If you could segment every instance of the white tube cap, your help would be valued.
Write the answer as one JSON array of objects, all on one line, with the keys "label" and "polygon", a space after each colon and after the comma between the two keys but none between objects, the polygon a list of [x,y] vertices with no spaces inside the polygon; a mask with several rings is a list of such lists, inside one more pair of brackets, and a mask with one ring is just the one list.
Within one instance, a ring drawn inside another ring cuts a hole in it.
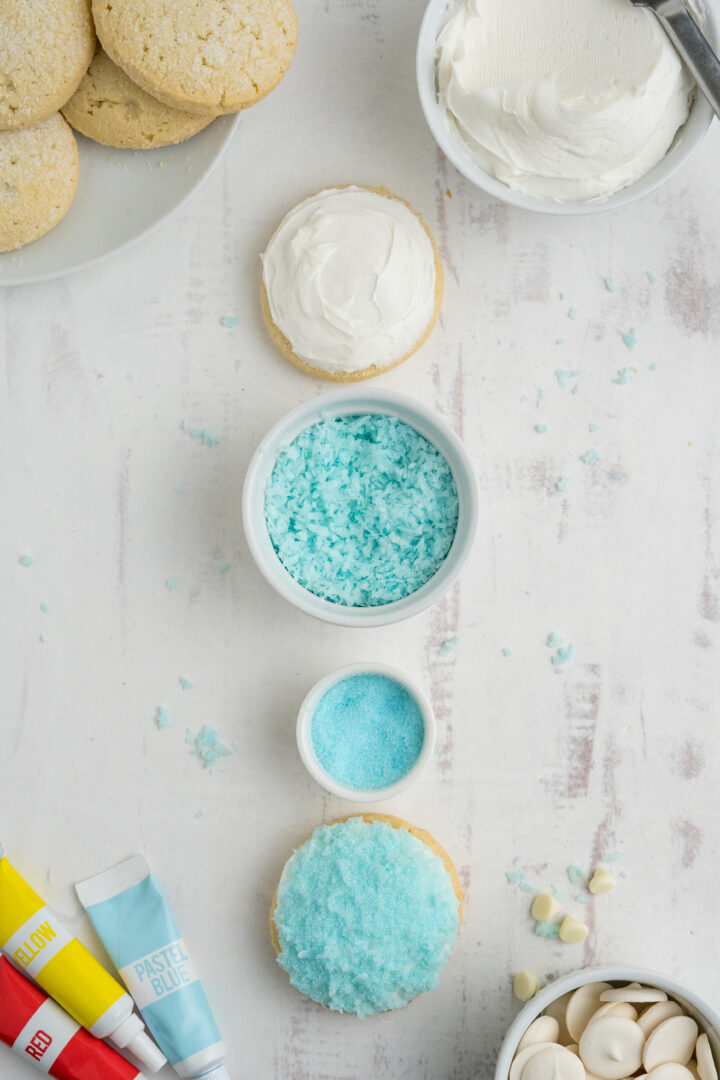
[{"label": "white tube cap", "polygon": [[197,1076],[194,1080],[230,1080],[230,1075],[224,1065],[219,1065],[212,1069]]},{"label": "white tube cap", "polygon": [[128,1050],[152,1073],[156,1073],[165,1065],[167,1060],[165,1056],[148,1035],[140,1018],[133,1013],[109,1035],[109,1039],[119,1048]]}]

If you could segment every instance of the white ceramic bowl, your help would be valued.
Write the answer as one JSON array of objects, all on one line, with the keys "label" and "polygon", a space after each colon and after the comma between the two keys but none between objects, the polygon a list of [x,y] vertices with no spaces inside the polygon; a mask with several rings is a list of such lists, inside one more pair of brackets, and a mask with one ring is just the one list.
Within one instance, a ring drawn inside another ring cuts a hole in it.
[{"label": "white ceramic bowl", "polygon": [[[686,122],[678,132],[665,157],[650,171],[634,183],[604,199],[591,201],[555,201],[515,191],[483,169],[469,154],[457,133],[450,128],[444,110],[438,102],[436,83],[436,39],[456,0],[429,0],[420,31],[417,50],[416,71],[420,102],[428,124],[440,148],[457,169],[477,187],[513,206],[545,213],[570,216],[594,213],[622,206],[650,192],[669,179],[702,141],[713,118],[713,111],[707,100],[699,91]],[[720,31],[717,14],[707,5],[696,0],[695,6],[701,11],[704,30],[717,52]]]},{"label": "white ceramic bowl", "polygon": [[[391,624],[416,614],[438,601],[456,580],[468,558],[476,535],[478,523],[478,493],[472,465],[462,443],[442,417],[407,396],[387,390],[347,388],[319,396],[291,411],[270,430],[255,452],[246,475],[243,494],[243,522],[248,545],[259,568],[269,583],[284,597],[303,611],[320,619],[337,625],[367,627]],[[459,501],[459,515],[456,533],[448,555],[436,574],[417,591],[400,600],[378,607],[352,607],[330,602],[314,595],[293,579],[280,561],[271,542],[265,519],[264,500],[266,485],[280,451],[308,427],[324,419],[358,414],[378,414],[395,416],[417,430],[445,456],[456,483]]]},{"label": "white ceramic bowl", "polygon": [[[298,716],[296,732],[300,757],[313,778],[331,794],[350,801],[364,803],[385,801],[393,798],[405,791],[413,785],[433,755],[436,741],[436,721],[429,701],[418,685],[397,669],[383,664],[371,663],[359,663],[338,669],[319,681],[308,694],[302,704]],[[394,680],[404,687],[416,701],[421,710],[424,726],[424,735],[422,749],[414,765],[400,780],[386,787],[366,790],[351,788],[337,782],[323,767],[318,760],[312,745],[311,730],[312,718],[320,700],[331,687],[350,675],[379,674]]]},{"label": "white ceramic bowl", "polygon": [[720,1057],[720,1016],[709,1004],[674,978],[654,972],[630,967],[605,967],[577,971],[562,977],[540,990],[536,996],[522,1008],[510,1027],[500,1049],[495,1074],[495,1080],[507,1080],[510,1067],[520,1041],[529,1026],[552,1002],[578,987],[595,982],[606,982],[624,985],[634,981],[661,989],[677,1001],[698,1023],[701,1029],[706,1031],[717,1061]]}]

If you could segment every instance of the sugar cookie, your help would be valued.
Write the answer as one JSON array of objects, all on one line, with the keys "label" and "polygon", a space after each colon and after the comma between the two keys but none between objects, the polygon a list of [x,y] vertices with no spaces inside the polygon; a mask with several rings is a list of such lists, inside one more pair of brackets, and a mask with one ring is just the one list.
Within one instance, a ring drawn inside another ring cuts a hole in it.
[{"label": "sugar cookie", "polygon": [[349,186],[326,189],[301,202],[286,215],[271,238],[262,259],[262,304],[265,321],[272,340],[291,363],[315,377],[338,382],[360,381],[388,371],[412,355],[432,332],[440,310],[443,288],[442,262],[428,226],[409,204],[384,188]]},{"label": "sugar cookie", "polygon": [[78,181],[79,159],[76,140],[71,129],[60,114],[56,114],[34,126],[0,133],[0,252],[15,250],[43,236],[61,220],[73,201]]},{"label": "sugar cookie", "polygon": [[161,103],[134,83],[98,46],[94,57],[77,90],[62,109],[63,117],[80,133],[101,144],[117,148],[148,149],[178,143],[190,138],[212,122],[212,117],[183,112]]},{"label": "sugar cookie", "polygon": [[185,0],[170,5],[164,0],[92,0],[92,9],[98,35],[106,52],[136,83],[159,100],[175,108],[204,115],[231,113],[252,105],[269,93],[285,75],[293,58],[297,39],[297,20],[291,0]]},{"label": "sugar cookie", "polygon": [[91,60],[95,44],[95,33],[88,0],[1,0],[0,9],[0,131],[34,125],[49,117],[63,106],[76,89]]}]

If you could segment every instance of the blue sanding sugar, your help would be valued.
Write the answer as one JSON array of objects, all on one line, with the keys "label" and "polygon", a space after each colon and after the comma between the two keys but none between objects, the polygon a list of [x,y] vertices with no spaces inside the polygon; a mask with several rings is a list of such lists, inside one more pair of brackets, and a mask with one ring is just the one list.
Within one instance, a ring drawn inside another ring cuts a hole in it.
[{"label": "blue sanding sugar", "polygon": [[282,564],[299,584],[320,598],[346,606],[366,607],[383,605],[406,597],[421,588],[439,570],[452,545],[458,522],[458,496],[454,479],[445,457],[413,428],[391,415],[356,415],[323,420],[305,430],[280,452],[265,490],[265,513],[269,536]]},{"label": "blue sanding sugar", "polygon": [[419,705],[407,689],[393,678],[376,673],[351,675],[334,684],[321,698],[313,714],[311,724],[311,741],[318,761],[328,774],[338,782],[353,789],[376,790],[395,783],[408,773],[419,757],[424,741],[424,721]]},{"label": "blue sanding sugar", "polygon": [[313,1000],[332,1009],[362,1016],[405,1007],[414,997],[436,987],[459,930],[459,906],[445,862],[430,847],[402,827],[397,829],[384,822],[368,823],[357,817],[320,828],[288,860],[279,885],[274,919],[280,946],[278,960],[294,987]]}]

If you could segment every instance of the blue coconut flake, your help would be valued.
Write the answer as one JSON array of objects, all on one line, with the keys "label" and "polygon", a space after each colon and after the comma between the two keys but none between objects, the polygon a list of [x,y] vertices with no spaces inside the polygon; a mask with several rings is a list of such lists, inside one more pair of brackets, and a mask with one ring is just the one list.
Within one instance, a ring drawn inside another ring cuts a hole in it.
[{"label": "blue coconut flake", "polygon": [[559,647],[556,652],[551,658],[551,662],[554,667],[556,667],[564,665],[574,658],[576,650],[574,645],[568,644],[568,645]]},{"label": "blue coconut flake", "polygon": [[209,429],[205,428],[199,428],[188,426],[184,420],[181,428],[194,440],[198,440],[208,447],[215,447],[220,443],[221,438]]},{"label": "blue coconut flake", "polygon": [[601,456],[600,451],[596,448],[590,448],[584,455],[580,455],[580,459],[584,464],[589,465],[595,464],[601,460]]},{"label": "blue coconut flake", "polygon": [[503,646],[501,650],[502,654],[505,658],[509,658],[513,655],[513,651],[511,647],[507,646]]},{"label": "blue coconut flake", "polygon": [[590,433],[594,433],[598,431],[599,430],[599,426],[595,423],[589,423],[588,426],[588,430]]},{"label": "blue coconut flake", "polygon": [[194,688],[195,684],[189,679],[185,677],[180,677],[179,681],[181,687],[183,691],[188,691]]},{"label": "blue coconut flake", "polygon": [[459,637],[455,636],[442,643],[438,650],[438,655],[441,657],[445,657],[451,655],[455,650],[459,640]]},{"label": "blue coconut flake", "polygon": [[652,284],[656,284],[658,280],[657,276],[652,270],[646,271],[648,280]]},{"label": "blue coconut flake", "polygon": [[511,870],[506,872],[505,876],[508,883],[514,885],[518,885],[526,879],[527,875],[524,871],[518,870]]},{"label": "blue coconut flake", "polygon": [[616,851],[602,851],[600,858],[602,862],[609,863],[615,862],[621,860],[624,856],[622,852]]},{"label": "blue coconut flake", "polygon": [[231,567],[229,562],[221,562],[217,569],[219,573],[225,573],[229,571]]},{"label": "blue coconut flake", "polygon": [[21,566],[28,568],[33,566],[35,560],[33,556],[28,554],[24,554],[19,557],[18,561]]},{"label": "blue coconut flake", "polygon": [[556,490],[561,493],[565,492],[571,480],[567,477],[563,476],[557,480],[556,485]]},{"label": "blue coconut flake", "polygon": [[552,648],[556,648],[564,644],[566,640],[564,636],[557,632],[551,632],[547,639],[547,647]]},{"label": "blue coconut flake", "polygon": [[209,768],[217,762],[220,757],[231,756],[233,751],[220,741],[219,733],[214,727],[206,724],[195,736],[191,729],[186,730],[186,743],[189,755],[201,759],[204,767]]},{"label": "blue coconut flake", "polygon": [[523,891],[530,894],[534,894],[538,891],[533,885],[526,881],[522,881],[518,883],[518,888]]},{"label": "blue coconut flake", "polygon": [[614,293],[618,292],[618,287],[613,277],[605,277],[604,281],[607,291]]},{"label": "blue coconut flake", "polygon": [[648,366],[648,370],[652,371],[656,371],[658,368],[658,364],[655,362],[651,362]]},{"label": "blue coconut flake", "polygon": [[568,380],[578,378],[581,374],[580,370],[566,369],[555,369],[555,375],[559,385],[562,389],[566,388]]},{"label": "blue coconut flake", "polygon": [[273,918],[280,948],[278,962],[296,989],[311,999],[333,1010],[364,1016],[404,1007],[415,997],[434,988],[448,959],[459,930],[459,907],[450,876],[441,858],[405,828],[393,828],[385,822],[368,823],[358,817],[319,828],[288,860],[280,881]]},{"label": "blue coconut flake", "polygon": [[636,373],[636,369],[633,367],[626,367],[618,370],[617,377],[612,380],[616,385],[625,385],[630,382],[630,381]]},{"label": "blue coconut flake", "polygon": [[549,429],[547,424],[539,424],[535,426],[535,432],[539,434],[543,434],[547,433]]},{"label": "blue coconut flake", "polygon": [[357,415],[324,419],[304,430],[279,453],[265,490],[265,516],[271,542],[288,573],[308,591],[333,603],[355,607],[382,606],[412,594],[433,577],[445,560],[454,539],[458,518],[458,494],[447,460],[425,437],[394,416]]},{"label": "blue coconut flake", "polygon": [[551,886],[554,898],[561,902],[565,902],[570,898],[568,893],[557,885],[556,883]]},{"label": "blue coconut flake", "polygon": [[628,879],[629,875],[627,871],[623,870],[617,876],[623,879]]},{"label": "blue coconut flake", "polygon": [[165,580],[165,585],[168,590],[172,592],[176,589],[179,582],[178,576],[174,575],[169,577]]},{"label": "blue coconut flake", "polygon": [[576,886],[580,885],[585,886],[586,882],[586,876],[580,867],[576,864],[572,864],[567,869],[567,875],[571,884]]},{"label": "blue coconut flake", "polygon": [[592,902],[592,898],[589,894],[579,893],[574,895],[573,899],[578,903],[584,905],[588,905]]},{"label": "blue coconut flake", "polygon": [[416,763],[424,744],[425,732],[423,714],[415,697],[397,680],[378,673],[350,675],[333,685],[320,699],[311,718],[311,742],[318,762],[333,779],[346,787],[359,790],[378,790],[401,780]]},{"label": "blue coconut flake", "polygon": [[179,495],[185,494],[185,488],[183,484],[179,482],[177,482],[174,487],[175,492]]},{"label": "blue coconut flake", "polygon": [[622,341],[629,350],[633,350],[638,345],[639,341],[635,328],[631,328],[629,331],[621,333]]},{"label": "blue coconut flake", "polygon": [[571,306],[567,313],[569,319],[575,322],[578,318],[578,311],[575,306]]},{"label": "blue coconut flake", "polygon": [[545,393],[540,387],[537,392],[536,403],[536,408],[540,408],[543,404],[545,397]]},{"label": "blue coconut flake", "polygon": [[221,324],[224,328],[233,328],[237,326],[238,322],[238,317],[234,316],[224,316],[219,319]]},{"label": "blue coconut flake", "polygon": [[157,728],[163,730],[168,728],[171,724],[171,720],[169,712],[166,706],[158,706],[155,719]]},{"label": "blue coconut flake", "polygon": [[559,939],[560,924],[541,920],[535,922],[534,932],[538,936],[550,940],[555,940]]},{"label": "blue coconut flake", "polygon": [[49,604],[46,602],[41,602],[40,607],[40,611],[45,614],[49,613],[50,607],[49,609]]},{"label": "blue coconut flake", "polygon": [[565,344],[567,340],[561,337],[556,339],[555,344],[557,346],[561,346]]}]

